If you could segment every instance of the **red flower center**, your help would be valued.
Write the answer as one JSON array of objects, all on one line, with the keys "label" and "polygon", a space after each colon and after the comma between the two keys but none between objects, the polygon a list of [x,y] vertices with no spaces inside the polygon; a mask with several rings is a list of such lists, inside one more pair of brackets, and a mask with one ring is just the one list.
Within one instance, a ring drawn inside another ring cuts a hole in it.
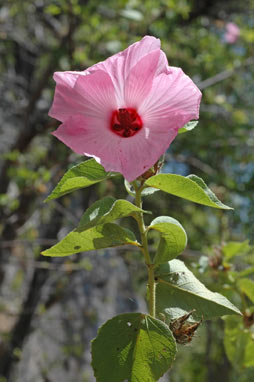
[{"label": "red flower center", "polygon": [[142,128],[143,124],[141,118],[135,109],[129,108],[121,108],[119,109],[114,111],[112,115],[111,122],[111,130],[116,134],[120,136],[125,138],[130,137],[134,135]]}]

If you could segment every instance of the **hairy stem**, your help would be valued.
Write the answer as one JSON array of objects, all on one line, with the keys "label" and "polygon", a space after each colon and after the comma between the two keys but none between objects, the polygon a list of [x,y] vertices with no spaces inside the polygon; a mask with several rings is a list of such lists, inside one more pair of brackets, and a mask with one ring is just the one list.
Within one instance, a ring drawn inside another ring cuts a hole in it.
[{"label": "hairy stem", "polygon": [[[141,248],[144,255],[145,261],[147,267],[148,275],[149,302],[149,314],[153,317],[155,317],[156,296],[155,293],[156,284],[154,278],[154,264],[152,263],[148,248],[147,231],[146,227],[144,223],[143,214],[141,211],[136,214],[136,219],[138,223],[141,239],[142,248]],[[143,187],[141,186],[139,187],[133,182],[134,187],[136,195],[135,199],[135,203],[137,207],[142,208],[142,198],[141,194]]]}]

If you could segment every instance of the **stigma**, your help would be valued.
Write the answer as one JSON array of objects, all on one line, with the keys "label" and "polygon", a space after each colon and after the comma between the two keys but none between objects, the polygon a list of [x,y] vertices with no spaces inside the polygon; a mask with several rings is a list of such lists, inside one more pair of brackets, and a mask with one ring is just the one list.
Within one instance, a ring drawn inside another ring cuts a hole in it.
[{"label": "stigma", "polygon": [[111,124],[111,130],[116,134],[122,137],[126,138],[134,136],[140,129],[142,129],[143,124],[141,118],[134,108],[121,108],[117,110],[116,110],[112,113]]}]

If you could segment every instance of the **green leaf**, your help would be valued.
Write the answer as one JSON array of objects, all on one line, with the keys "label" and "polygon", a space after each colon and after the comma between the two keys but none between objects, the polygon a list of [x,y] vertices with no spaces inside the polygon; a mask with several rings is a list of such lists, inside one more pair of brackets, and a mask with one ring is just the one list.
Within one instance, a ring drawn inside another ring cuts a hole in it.
[{"label": "green leaf", "polygon": [[176,220],[174,218],[165,216],[161,216],[153,220],[148,228],[149,230],[152,229],[159,231],[161,235],[159,246],[157,252],[153,261],[156,264],[161,264],[173,259],[178,255],[183,252],[187,244],[187,236],[185,231],[181,224]]},{"label": "green leaf", "polygon": [[119,315],[108,321],[99,329],[97,337],[92,341],[92,364],[97,382],[122,382],[126,381],[131,382],[155,382],[169,369],[175,357],[176,351],[176,346],[174,338],[169,328],[163,322],[148,315],[137,313],[128,313]]},{"label": "green leaf", "polygon": [[242,278],[237,280],[237,285],[241,292],[245,294],[252,302],[253,304],[254,302],[254,282],[251,280],[247,278]]},{"label": "green leaf", "polygon": [[44,10],[45,13],[47,14],[47,13],[53,16],[59,15],[62,11],[61,7],[58,6],[54,4],[51,4],[47,6]]},{"label": "green leaf", "polygon": [[251,333],[249,333],[248,341],[246,345],[245,357],[244,362],[244,367],[249,368],[254,367],[254,356],[253,358],[254,351],[254,347],[253,334]]},{"label": "green leaf", "polygon": [[222,249],[223,253],[227,260],[228,260],[235,256],[246,254],[249,250],[250,249],[249,242],[247,239],[246,241],[242,242],[228,242]]},{"label": "green leaf", "polygon": [[120,15],[128,19],[135,21],[142,21],[144,16],[143,15],[140,11],[133,9],[122,9],[124,10],[120,11]]},{"label": "green leaf", "polygon": [[111,223],[107,223],[107,224],[96,226],[81,232],[75,230],[71,232],[58,243],[50,248],[42,252],[42,255],[55,257],[59,257],[66,256],[85,251],[89,251],[94,250],[111,247],[121,246],[127,244],[138,246],[140,245],[136,240],[134,234],[130,231],[121,227],[116,224]]},{"label": "green leaf", "polygon": [[152,187],[157,188],[163,191],[171,194],[203,205],[221,209],[233,209],[225,205],[219,201],[215,195],[207,186],[202,179],[194,175],[190,175],[186,177],[180,175],[170,174],[158,174],[146,180],[145,184]]},{"label": "green leaf", "polygon": [[236,368],[241,368],[243,365],[246,345],[248,341],[248,333],[244,333],[241,329],[239,317],[226,317],[225,320],[224,341],[224,345],[226,352],[228,358],[231,362]]},{"label": "green leaf", "polygon": [[194,275],[185,265],[182,261],[175,259],[165,264],[161,265],[156,272],[157,286],[156,290],[157,294],[157,309],[158,313],[163,313],[172,319],[176,318],[194,309],[196,310],[194,314],[200,319],[201,318],[208,319],[212,317],[230,314],[241,314],[239,310],[225,297],[220,294],[208,290]]},{"label": "green leaf", "polygon": [[243,368],[254,367],[254,356],[253,358],[254,350],[254,342],[252,336],[252,332],[244,327],[242,323],[242,319],[238,317],[230,316],[225,317],[224,344],[226,354],[235,369],[241,370]]},{"label": "green leaf", "polygon": [[133,204],[127,201],[123,200],[117,200],[112,197],[106,197],[96,202],[90,207],[86,211],[82,217],[77,229],[80,232],[89,228],[102,224],[109,223],[117,219],[128,216],[133,216],[137,212],[145,212],[145,211],[137,207]]},{"label": "green leaf", "polygon": [[[160,190],[155,188],[149,187],[147,187],[143,189],[141,193],[142,196],[146,196],[151,195],[156,192]],[[132,185],[125,179],[124,183],[127,191],[131,196],[135,197],[136,194],[134,189]]]},{"label": "green leaf", "polygon": [[181,128],[178,130],[178,134],[181,134],[192,130],[197,126],[198,122],[199,121],[190,121]]},{"label": "green leaf", "polygon": [[45,201],[47,201],[58,198],[76,190],[90,186],[103,180],[111,177],[116,175],[114,173],[106,172],[102,166],[93,159],[89,159],[69,169],[61,179],[55,188]]},{"label": "green leaf", "polygon": [[237,272],[237,273],[239,277],[243,277],[247,276],[252,275],[254,274],[254,265],[253,267],[249,267],[243,270],[244,271]]}]

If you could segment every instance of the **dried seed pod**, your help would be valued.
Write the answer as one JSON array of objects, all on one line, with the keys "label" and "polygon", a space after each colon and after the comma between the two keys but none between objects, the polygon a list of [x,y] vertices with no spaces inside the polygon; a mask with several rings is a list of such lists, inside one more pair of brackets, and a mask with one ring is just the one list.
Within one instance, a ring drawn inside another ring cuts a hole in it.
[{"label": "dried seed pod", "polygon": [[188,313],[172,321],[169,326],[171,330],[172,331],[177,343],[181,344],[185,344],[190,343],[192,339],[195,333],[195,332],[203,320],[203,319],[197,322],[192,323],[187,321],[188,319],[192,314],[195,310],[193,310]]}]

